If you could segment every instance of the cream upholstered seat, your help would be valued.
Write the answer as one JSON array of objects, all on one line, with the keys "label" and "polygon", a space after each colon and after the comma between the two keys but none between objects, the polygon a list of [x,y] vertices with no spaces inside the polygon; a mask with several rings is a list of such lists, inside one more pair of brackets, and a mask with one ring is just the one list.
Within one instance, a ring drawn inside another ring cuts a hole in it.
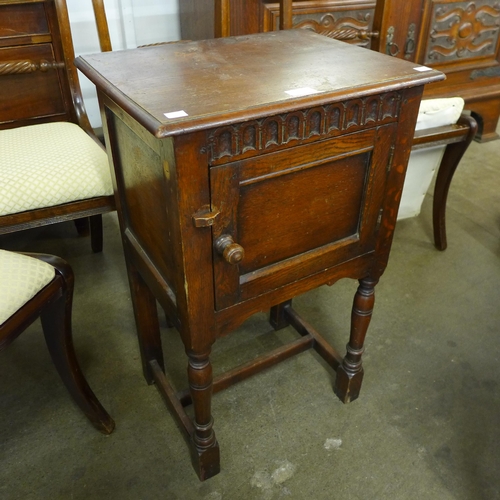
[{"label": "cream upholstered seat", "polygon": [[106,434],[111,433],[114,428],[114,422],[100,403],[89,386],[78,364],[73,346],[71,320],[74,277],[71,267],[63,260],[55,256],[38,254],[20,254],[0,249],[0,351],[4,349],[40,316],[45,340],[56,369],[74,401],[98,430]]},{"label": "cream upholstered seat", "polygon": [[56,122],[28,126],[0,131],[0,215],[5,215],[43,208],[86,199],[112,195],[113,191],[106,153],[96,142],[77,125],[69,122]]},{"label": "cream upholstered seat", "polygon": [[[429,187],[436,172],[439,168],[446,148],[446,144],[441,144],[412,151],[409,161],[398,214],[398,220],[418,216]],[[418,131],[456,124],[460,117],[464,107],[464,100],[460,97],[450,97],[452,98],[425,99],[421,101],[415,130]]]},{"label": "cream upholstered seat", "polygon": [[43,261],[24,255],[2,250],[0,250],[0,325],[2,324],[37,294],[41,290],[53,280],[55,276],[55,271],[54,267]]},{"label": "cream upholstered seat", "polygon": [[455,124],[458,120],[464,108],[465,103],[463,98],[456,96],[458,97],[428,99],[423,99],[421,102],[415,130],[420,130],[435,127]]}]

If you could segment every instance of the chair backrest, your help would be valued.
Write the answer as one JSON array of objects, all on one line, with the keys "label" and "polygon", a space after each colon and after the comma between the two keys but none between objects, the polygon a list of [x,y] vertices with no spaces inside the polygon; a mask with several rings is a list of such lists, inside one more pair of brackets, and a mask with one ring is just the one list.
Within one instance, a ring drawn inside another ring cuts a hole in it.
[{"label": "chair backrest", "polygon": [[[13,3],[0,3],[0,81],[3,89],[0,95],[0,129],[5,129],[34,124],[58,121],[64,121],[77,123],[90,133],[91,127],[84,106],[76,68],[73,63],[75,56],[66,0],[46,0],[37,2],[17,0]],[[112,50],[102,0],[93,0],[100,42],[103,50]]]},{"label": "chair backrest", "polygon": [[218,15],[216,14],[214,21],[214,33],[216,38],[230,36],[230,0],[215,0],[215,11]]},{"label": "chair backrest", "polygon": [[[333,28],[327,31],[323,31],[320,33],[334,39],[346,41],[359,44],[366,44],[366,41],[378,37],[378,32],[374,30],[370,31],[352,26],[346,25],[338,28]],[[293,20],[293,0],[279,0],[279,30],[291,29],[294,27]],[[380,12],[383,7],[379,1],[375,10],[380,13]],[[302,27],[310,28],[310,27],[302,25]]]},{"label": "chair backrest", "polygon": [[98,35],[99,40],[100,48],[102,52],[112,51],[112,47],[110,38],[108,25],[103,0],[92,0],[92,2]]}]

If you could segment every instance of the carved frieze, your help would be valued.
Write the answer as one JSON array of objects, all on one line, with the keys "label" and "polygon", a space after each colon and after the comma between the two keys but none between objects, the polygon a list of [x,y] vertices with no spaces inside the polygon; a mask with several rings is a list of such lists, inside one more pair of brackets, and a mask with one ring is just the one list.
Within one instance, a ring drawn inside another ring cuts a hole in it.
[{"label": "carved frieze", "polygon": [[[328,37],[367,47],[370,39],[374,8],[367,8],[366,3],[360,8],[354,5],[349,9],[344,8],[340,9],[338,4],[328,6],[318,2],[302,2],[293,5],[293,27],[308,29]],[[263,23],[264,31],[270,31],[278,29],[279,23],[279,3],[267,4],[263,3]]]},{"label": "carved frieze", "polygon": [[493,56],[496,52],[500,30],[500,0],[475,0],[464,2],[451,2],[435,1],[432,9],[430,29],[430,36],[426,52],[425,62],[430,63],[456,61],[478,57]]},{"label": "carved frieze", "polygon": [[396,120],[399,114],[401,97],[397,92],[374,96],[310,108],[303,110],[269,117],[215,129],[208,133],[209,164],[222,163],[280,149],[294,142],[298,144],[324,138],[332,137],[346,133],[353,132],[359,129],[391,122]]}]

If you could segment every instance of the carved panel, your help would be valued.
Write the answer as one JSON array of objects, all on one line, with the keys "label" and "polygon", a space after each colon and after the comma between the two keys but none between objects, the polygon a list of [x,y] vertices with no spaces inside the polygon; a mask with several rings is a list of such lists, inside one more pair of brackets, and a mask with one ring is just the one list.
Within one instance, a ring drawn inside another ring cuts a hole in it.
[{"label": "carved panel", "polygon": [[500,31],[500,0],[478,0],[463,2],[447,2],[443,0],[435,0],[432,7],[430,21],[429,38],[425,55],[425,63],[457,62],[465,59],[492,56],[496,54]]},{"label": "carved panel", "polygon": [[[309,29],[325,36],[368,47],[370,34],[373,21],[374,2],[366,2],[358,8],[354,4],[348,10],[340,8],[339,3],[324,2],[320,9],[312,7],[313,2],[303,2],[293,7],[293,20],[294,28],[300,28]],[[279,25],[279,3],[264,4],[264,31],[277,30]]]},{"label": "carved panel", "polygon": [[294,143],[299,144],[356,131],[367,126],[374,126],[395,121],[399,115],[400,103],[400,95],[396,92],[378,95],[317,107],[238,124],[231,126],[220,127],[209,132],[207,137],[209,148],[209,161],[211,165],[224,163],[235,160],[273,151]]}]

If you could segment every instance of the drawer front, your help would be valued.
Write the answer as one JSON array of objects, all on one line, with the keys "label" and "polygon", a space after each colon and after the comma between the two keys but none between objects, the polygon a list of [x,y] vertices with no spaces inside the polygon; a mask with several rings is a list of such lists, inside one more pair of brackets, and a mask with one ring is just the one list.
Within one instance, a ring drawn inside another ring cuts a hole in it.
[{"label": "drawer front", "polygon": [[[15,121],[19,121],[36,117],[64,115],[65,109],[58,71],[49,68],[46,72],[38,70],[31,73],[12,74],[0,76],[2,91],[0,95],[0,125]],[[30,61],[38,64],[42,61],[54,62],[54,56],[51,44],[40,44],[36,45],[0,49],[0,62],[19,61]]]},{"label": "drawer front", "polygon": [[17,44],[16,39],[34,35],[45,35],[49,34],[49,30],[44,5],[43,3],[29,3],[27,4],[5,5],[0,5],[0,46],[5,46],[6,44],[13,45]]},{"label": "drawer front", "polygon": [[[265,155],[212,168],[210,173],[212,201],[212,208],[221,211],[213,227],[216,306],[219,310],[314,274],[374,250],[383,201],[390,151],[396,125],[392,124],[324,141],[320,141]],[[244,249],[244,256],[239,264],[230,264],[220,252],[220,243],[229,237]]]}]

